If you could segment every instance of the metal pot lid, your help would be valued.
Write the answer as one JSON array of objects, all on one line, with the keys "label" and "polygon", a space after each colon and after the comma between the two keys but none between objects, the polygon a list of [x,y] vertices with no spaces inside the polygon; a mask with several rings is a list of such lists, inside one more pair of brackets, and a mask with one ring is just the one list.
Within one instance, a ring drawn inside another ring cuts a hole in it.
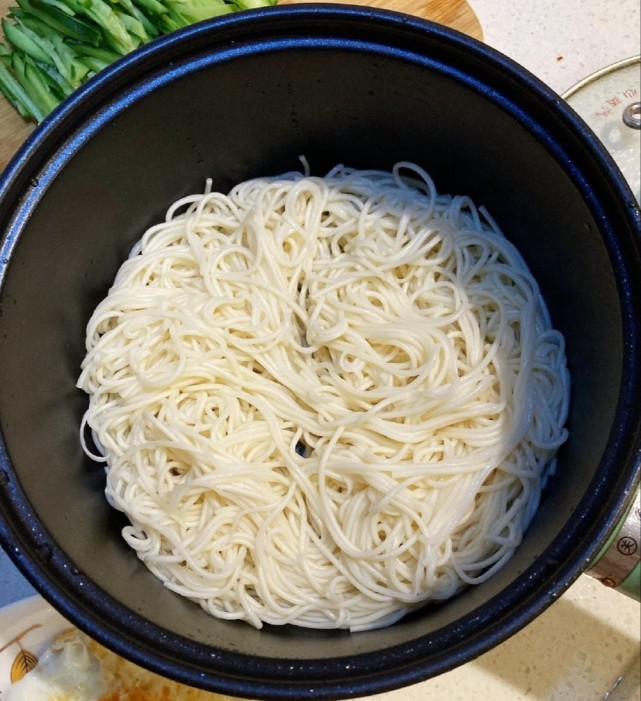
[{"label": "metal pot lid", "polygon": [[617,63],[598,71],[575,85],[563,95],[569,104],[584,120],[592,129],[606,147],[623,173],[638,201],[641,200],[641,58],[636,56]]}]

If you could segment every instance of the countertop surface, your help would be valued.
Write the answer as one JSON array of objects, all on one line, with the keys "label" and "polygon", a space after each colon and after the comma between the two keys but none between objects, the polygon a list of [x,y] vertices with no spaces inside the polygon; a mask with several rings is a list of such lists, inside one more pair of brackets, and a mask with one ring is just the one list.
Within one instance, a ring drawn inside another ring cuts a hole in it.
[{"label": "countertop surface", "polygon": [[[640,701],[639,664],[641,613],[640,605],[583,575],[566,593],[535,621],[501,645],[472,662],[437,678],[414,686],[369,698],[378,701],[480,700],[503,701],[595,701],[606,698],[612,701]],[[483,40],[521,64],[561,94],[597,70],[640,53],[641,7],[638,0],[607,2],[600,0],[539,0],[533,3],[522,0],[468,0],[482,27]],[[0,607],[36,593],[13,567],[5,553],[0,550]]]}]

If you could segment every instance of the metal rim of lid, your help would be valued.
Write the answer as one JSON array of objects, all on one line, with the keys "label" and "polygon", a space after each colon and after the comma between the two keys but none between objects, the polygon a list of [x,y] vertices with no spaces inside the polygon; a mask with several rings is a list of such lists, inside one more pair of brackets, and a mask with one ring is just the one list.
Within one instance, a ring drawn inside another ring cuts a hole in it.
[{"label": "metal rim of lid", "polygon": [[591,85],[602,78],[610,75],[615,72],[641,62],[641,55],[636,55],[609,65],[597,71],[582,79],[571,87],[561,95],[564,100],[567,100],[586,87]]},{"label": "metal rim of lid", "polygon": [[[641,55],[635,55],[600,69],[581,80],[563,94],[563,98],[585,121],[608,151],[630,186],[637,201],[641,202],[639,159],[639,145],[638,136],[641,125],[639,94],[641,90],[641,84],[637,87],[637,73],[641,68]],[[596,110],[594,115],[590,109],[596,105],[600,95],[606,88],[619,89],[623,95],[623,89],[635,87],[635,96],[626,94],[626,98],[635,100],[620,111],[613,112],[603,103],[606,108],[606,112]],[[596,114],[607,119],[601,123],[594,122]],[[636,132],[637,136],[633,138],[629,132]],[[630,76],[634,76],[634,81],[630,83]],[[607,126],[610,131],[601,132]],[[629,133],[624,137],[623,131]],[[618,128],[617,124],[622,128],[623,132]]]},{"label": "metal rim of lid", "polygon": [[[587,573],[607,586],[617,588],[638,568],[641,555],[638,538],[641,515],[639,508],[639,492],[637,491],[636,499],[620,523],[614,530],[610,538],[591,566]],[[561,96],[571,104],[571,99],[586,89],[592,87],[602,79],[606,78],[624,69],[641,64],[641,55],[622,60],[600,69],[576,83]],[[624,548],[628,541],[633,544],[632,548]],[[635,592],[634,597],[638,598],[639,594]]]}]

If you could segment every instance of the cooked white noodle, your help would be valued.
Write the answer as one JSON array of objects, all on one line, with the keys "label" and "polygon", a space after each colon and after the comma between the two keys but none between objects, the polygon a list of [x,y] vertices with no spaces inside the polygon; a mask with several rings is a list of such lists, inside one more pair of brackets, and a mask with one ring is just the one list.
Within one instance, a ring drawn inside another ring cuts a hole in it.
[{"label": "cooked white noodle", "polygon": [[149,229],[121,268],[110,291],[87,325],[87,354],[78,383],[91,397],[85,419],[107,464],[107,500],[131,519],[123,537],[167,587],[196,601],[214,616],[251,622],[360,630],[389,624],[425,601],[449,598],[463,586],[488,580],[511,556],[538,506],[541,490],[565,434],[569,387],[562,336],[553,328],[536,283],[516,249],[467,197],[439,196],[427,173],[410,163],[399,163],[392,173],[336,168],[324,178],[292,174],[243,182],[227,196],[212,191],[184,198],[170,208],[165,222]]}]

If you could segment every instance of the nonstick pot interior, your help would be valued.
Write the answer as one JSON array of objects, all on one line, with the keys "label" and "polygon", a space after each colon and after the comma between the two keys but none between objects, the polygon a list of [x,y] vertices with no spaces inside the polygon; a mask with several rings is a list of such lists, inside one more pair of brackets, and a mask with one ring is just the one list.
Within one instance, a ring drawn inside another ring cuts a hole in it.
[{"label": "nonstick pot interior", "polygon": [[[381,691],[434,675],[474,657],[524,625],[564,591],[585,566],[618,515],[636,479],[639,426],[639,286],[638,212],[627,186],[589,131],[555,95],[504,57],[454,32],[400,15],[353,8],[305,6],[241,14],[193,27],[149,46],[98,77],[49,119],[10,165],[0,185],[0,230],[5,233],[1,259],[0,322],[0,536],[18,565],[50,601],[91,635],[138,663],[196,686],[261,698],[337,698]],[[390,168],[398,159],[416,161],[432,174],[440,191],[467,194],[487,208],[524,255],[540,283],[556,326],[565,334],[573,386],[569,438],[535,521],[513,560],[491,580],[439,606],[429,606],[384,630],[354,634],[271,626],[258,631],[243,623],[219,621],[161,586],[126,546],[118,533],[126,521],[103,500],[103,469],[83,456],[77,434],[86,399],[74,386],[84,352],[85,324],[136,239],[181,195],[201,190],[208,176],[223,191],[242,179],[300,168],[301,154],[318,175],[340,162],[355,167]]]}]

